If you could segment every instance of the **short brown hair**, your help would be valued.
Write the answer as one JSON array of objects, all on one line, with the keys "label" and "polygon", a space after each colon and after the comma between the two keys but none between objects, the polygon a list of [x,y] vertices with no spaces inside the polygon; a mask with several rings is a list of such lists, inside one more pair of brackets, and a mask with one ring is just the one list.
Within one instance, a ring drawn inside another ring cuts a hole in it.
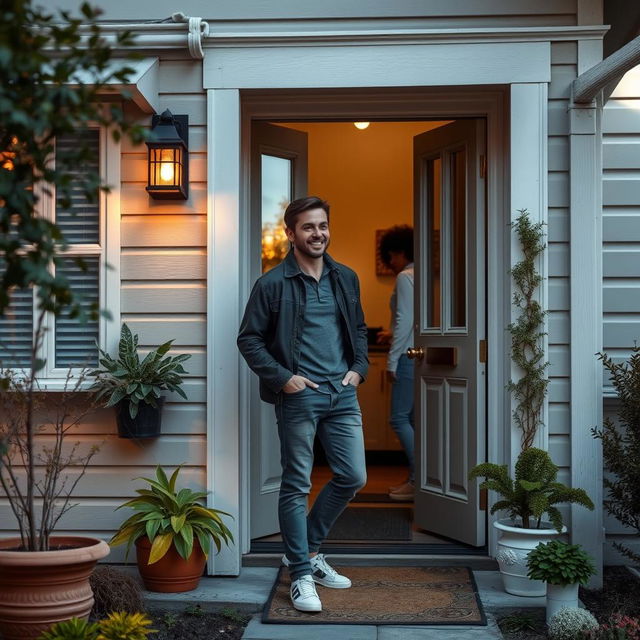
[{"label": "short brown hair", "polygon": [[327,220],[329,220],[330,210],[330,206],[328,202],[316,196],[307,196],[307,197],[294,200],[287,206],[284,215],[284,222],[286,227],[292,230],[295,230],[296,219],[299,214],[312,209],[321,208],[324,210],[327,216]]}]

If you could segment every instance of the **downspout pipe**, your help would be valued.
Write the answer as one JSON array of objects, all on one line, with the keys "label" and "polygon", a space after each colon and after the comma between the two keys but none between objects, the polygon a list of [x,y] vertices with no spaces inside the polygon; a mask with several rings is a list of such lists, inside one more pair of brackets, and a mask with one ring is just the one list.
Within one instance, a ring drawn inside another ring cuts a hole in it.
[{"label": "downspout pipe", "polygon": [[640,36],[638,36],[624,46],[597,64],[580,75],[572,84],[572,99],[574,104],[591,104],[598,94],[609,85],[618,81],[628,71],[640,63]]}]

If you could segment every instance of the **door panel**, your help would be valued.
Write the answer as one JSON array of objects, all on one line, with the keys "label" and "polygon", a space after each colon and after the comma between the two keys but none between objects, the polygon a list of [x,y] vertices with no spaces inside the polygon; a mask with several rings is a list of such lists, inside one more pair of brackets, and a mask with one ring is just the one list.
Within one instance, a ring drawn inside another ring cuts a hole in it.
[{"label": "door panel", "polygon": [[[263,122],[254,122],[251,131],[251,219],[252,230],[251,263],[251,280],[252,284],[263,272],[277,265],[288,251],[288,242],[283,230],[282,216],[286,207],[292,199],[307,196],[307,133]],[[251,539],[279,532],[277,504],[281,478],[279,441],[273,405],[260,401],[257,377],[252,374],[250,386],[250,464],[251,488],[250,495]]]},{"label": "door panel", "polygon": [[415,318],[414,346],[418,351],[416,360],[416,452],[416,475],[415,520],[420,528],[475,546],[485,544],[486,517],[480,509],[477,483],[467,479],[470,468],[485,459],[485,364],[478,362],[479,341],[485,337],[485,275],[484,177],[480,175],[481,157],[484,152],[484,121],[465,119],[414,137],[414,224],[418,259],[415,268]]}]

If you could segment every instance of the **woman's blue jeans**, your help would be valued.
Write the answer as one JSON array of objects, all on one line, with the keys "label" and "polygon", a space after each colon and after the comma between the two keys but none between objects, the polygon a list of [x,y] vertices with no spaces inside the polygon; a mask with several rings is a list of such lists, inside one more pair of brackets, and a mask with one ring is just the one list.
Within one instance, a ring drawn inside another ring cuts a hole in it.
[{"label": "woman's blue jeans", "polygon": [[[279,497],[279,521],[292,581],[311,572],[309,553],[317,552],[332,526],[347,504],[366,483],[366,470],[361,412],[357,400],[356,387],[349,385],[337,392],[327,385],[322,385],[322,392],[306,387],[302,391],[291,394],[279,394],[276,404],[276,412],[281,452],[282,478]],[[311,486],[311,474],[313,463],[313,445],[316,432],[324,449],[327,460],[334,475],[321,491],[315,501],[311,510],[307,515],[307,501]]]},{"label": "woman's blue jeans", "polygon": [[409,481],[414,482],[415,465],[414,448],[414,363],[405,355],[401,355],[396,370],[396,380],[392,383],[391,398],[391,409],[390,422],[407,456],[409,467]]}]

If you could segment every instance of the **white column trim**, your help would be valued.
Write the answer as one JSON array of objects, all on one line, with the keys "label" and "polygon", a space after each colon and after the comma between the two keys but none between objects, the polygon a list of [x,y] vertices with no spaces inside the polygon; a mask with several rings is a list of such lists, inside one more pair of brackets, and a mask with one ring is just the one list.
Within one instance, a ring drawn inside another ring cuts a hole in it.
[{"label": "white column trim", "polygon": [[241,567],[241,526],[239,509],[241,488],[239,394],[239,358],[235,340],[238,331],[240,286],[239,273],[240,219],[240,98],[238,90],[208,90],[207,95],[208,196],[207,201],[208,222],[207,348],[207,475],[208,505],[228,512],[234,517],[228,524],[234,536],[234,544],[209,557],[208,572],[220,575],[238,575]]},{"label": "white column trim", "polygon": [[[533,222],[547,224],[548,218],[547,194],[548,190],[547,160],[548,156],[547,99],[547,83],[511,84],[511,140],[510,159],[511,173],[510,177],[511,191],[510,214],[513,222],[518,215],[518,210],[525,209],[529,211]],[[537,298],[543,309],[548,309],[548,250],[540,257],[537,267],[542,279]],[[542,408],[542,422],[533,445],[548,450],[548,396]],[[510,456],[512,467],[521,451],[521,432],[512,420]],[[511,266],[520,261],[521,251],[516,235],[511,232]],[[543,348],[548,361],[548,318],[545,318]],[[514,379],[518,377],[519,373],[511,364],[511,374]],[[510,398],[511,413],[515,406]],[[516,316],[512,307],[512,322]]]},{"label": "white column trim", "polygon": [[589,584],[594,588],[600,588],[602,583],[603,544],[604,540],[603,515],[603,468],[601,443],[593,438],[590,429],[603,423],[603,388],[602,367],[594,354],[602,350],[602,180],[600,110],[594,105],[575,105],[570,108],[570,244],[572,248],[570,262],[570,297],[571,389],[570,393],[571,421],[571,486],[585,489],[597,508],[592,513],[579,505],[571,505],[571,542],[581,544],[594,560],[599,573]]}]

